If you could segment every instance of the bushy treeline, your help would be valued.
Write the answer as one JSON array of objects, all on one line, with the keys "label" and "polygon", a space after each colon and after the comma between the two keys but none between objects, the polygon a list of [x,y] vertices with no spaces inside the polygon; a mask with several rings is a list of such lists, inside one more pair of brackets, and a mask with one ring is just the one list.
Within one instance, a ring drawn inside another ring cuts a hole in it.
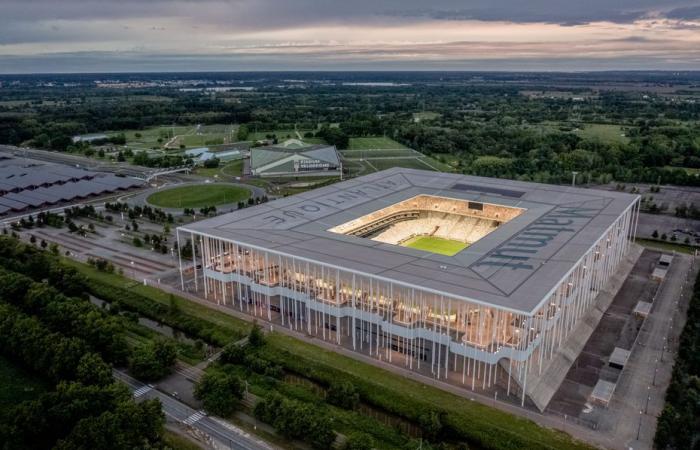
[{"label": "bushy treeline", "polygon": [[13,305],[26,314],[40,318],[43,324],[49,329],[62,335],[81,339],[90,350],[99,353],[109,362],[120,365],[126,364],[129,354],[129,349],[123,333],[123,326],[116,317],[110,316],[87,300],[66,296],[51,286],[40,282],[35,282],[27,276],[0,268],[0,301]]},{"label": "bushy treeline", "polygon": [[670,384],[666,394],[666,404],[658,420],[655,438],[655,446],[659,449],[700,449],[700,275],[695,282],[693,296],[690,301],[686,323],[680,337],[678,355],[674,365]]},{"label": "bushy treeline", "polygon": [[172,214],[163,212],[163,210],[146,205],[142,206],[141,205],[131,206],[129,204],[121,202],[115,202],[113,203],[105,202],[105,210],[117,213],[125,213],[131,221],[132,220],[142,217],[146,217],[149,221],[157,223],[166,223],[170,224],[174,223],[174,218]]},{"label": "bushy treeline", "polygon": [[113,381],[110,363],[125,362],[129,352],[122,334],[113,320],[94,308],[85,300],[67,297],[50,286],[35,282],[25,276],[2,269],[0,273],[0,354],[17,364],[56,384],[56,388],[40,395],[37,399],[23,402],[0,411],[0,442],[4,450],[97,448],[104,449],[163,448],[162,433],[164,418],[158,400],[149,400],[136,405],[128,388]]},{"label": "bushy treeline", "polygon": [[315,409],[313,405],[307,404],[286,398],[274,392],[256,404],[254,411],[256,418],[272,425],[283,436],[308,442],[314,449],[329,449],[337,437],[332,429],[332,425],[328,418]]}]

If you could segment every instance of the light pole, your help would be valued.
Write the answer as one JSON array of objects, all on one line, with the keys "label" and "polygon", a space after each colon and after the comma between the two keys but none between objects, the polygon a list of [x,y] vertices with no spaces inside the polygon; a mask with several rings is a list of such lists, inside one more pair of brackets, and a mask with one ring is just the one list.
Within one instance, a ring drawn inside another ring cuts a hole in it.
[{"label": "light pole", "polygon": [[648,386],[647,393],[648,394],[647,396],[645,408],[645,414],[649,413],[648,412],[648,408],[650,399],[650,390],[651,386]]},{"label": "light pole", "polygon": [[134,266],[135,264],[133,260],[129,262],[131,263],[130,264],[132,271],[132,278],[135,279],[135,271]]},{"label": "light pole", "polygon": [[640,438],[641,427],[642,421],[642,417],[643,411],[640,410],[639,415],[639,422],[637,434],[637,438],[635,439],[639,440]]},{"label": "light pole", "polygon": [[576,176],[579,173],[576,171],[572,171],[572,187],[574,187],[575,186]]}]

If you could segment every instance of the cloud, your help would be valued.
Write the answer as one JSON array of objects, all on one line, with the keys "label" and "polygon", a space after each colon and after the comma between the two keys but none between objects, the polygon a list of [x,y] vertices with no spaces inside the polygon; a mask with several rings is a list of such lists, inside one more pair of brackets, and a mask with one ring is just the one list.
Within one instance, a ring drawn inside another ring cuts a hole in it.
[{"label": "cloud", "polygon": [[0,71],[37,68],[81,67],[96,64],[90,71],[121,67],[142,70],[158,66],[163,70],[184,69],[195,60],[202,70],[236,70],[241,67],[277,68],[322,66],[331,69],[341,66],[363,67],[368,60],[377,68],[466,65],[485,64],[490,66],[497,61],[517,61],[521,64],[567,64],[574,68],[585,64],[579,61],[608,61],[622,68],[646,59],[653,66],[666,58],[677,66],[698,67],[700,10],[695,1],[673,0],[430,0],[265,0],[4,0],[0,20]]}]

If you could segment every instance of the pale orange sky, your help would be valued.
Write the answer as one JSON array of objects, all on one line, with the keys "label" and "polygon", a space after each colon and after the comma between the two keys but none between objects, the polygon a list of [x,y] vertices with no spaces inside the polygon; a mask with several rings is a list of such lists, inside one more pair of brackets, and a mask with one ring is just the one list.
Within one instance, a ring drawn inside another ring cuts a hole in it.
[{"label": "pale orange sky", "polygon": [[3,0],[5,13],[0,18],[0,73],[46,65],[65,72],[64,67],[98,64],[113,68],[115,64],[131,65],[163,63],[164,70],[193,70],[189,65],[199,62],[202,70],[228,68],[232,70],[323,68],[425,68],[491,68],[526,63],[529,68],[580,70],[602,68],[680,68],[700,69],[700,7],[688,6],[682,1],[617,0],[624,8],[605,7],[609,2],[590,0],[591,12],[581,7],[581,1],[571,2],[567,10],[567,0],[535,0],[531,9],[516,0],[460,2],[435,0],[435,9],[422,9],[424,2],[383,0],[372,2],[356,0],[354,9],[348,9],[346,2],[306,0],[154,0],[149,2],[93,0],[62,0],[48,3],[44,0]]}]

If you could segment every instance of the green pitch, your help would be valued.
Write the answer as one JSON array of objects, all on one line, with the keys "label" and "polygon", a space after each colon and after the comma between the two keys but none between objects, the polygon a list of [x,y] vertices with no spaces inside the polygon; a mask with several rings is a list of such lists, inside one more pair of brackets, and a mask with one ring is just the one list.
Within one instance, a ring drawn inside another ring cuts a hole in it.
[{"label": "green pitch", "polygon": [[404,246],[433,253],[449,256],[453,256],[468,246],[468,244],[458,241],[446,239],[438,237],[428,236],[418,236],[409,240],[402,244]]},{"label": "green pitch", "polygon": [[250,196],[250,190],[234,186],[214,183],[216,184],[196,185],[185,186],[168,189],[152,194],[147,198],[147,202],[155,206],[175,208],[196,208],[234,203],[247,200]]}]

